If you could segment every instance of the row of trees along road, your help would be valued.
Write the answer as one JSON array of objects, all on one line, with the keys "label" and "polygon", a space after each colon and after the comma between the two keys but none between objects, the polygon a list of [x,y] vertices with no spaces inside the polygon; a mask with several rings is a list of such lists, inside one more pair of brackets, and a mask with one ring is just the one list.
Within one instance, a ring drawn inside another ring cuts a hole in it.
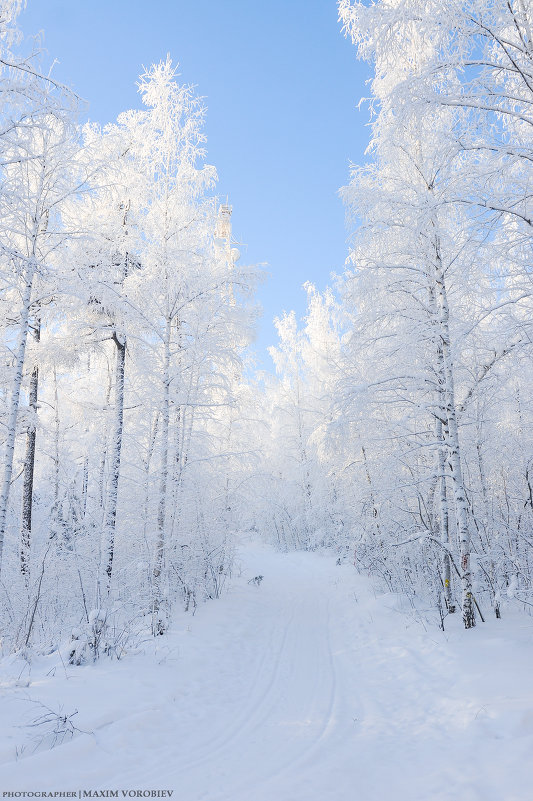
[{"label": "row of trees along road", "polygon": [[369,102],[372,133],[365,166],[354,167],[343,195],[353,233],[346,270],[325,293],[308,284],[308,313],[301,327],[292,313],[277,320],[279,344],[271,350],[277,375],[256,377],[245,367],[255,314],[251,300],[259,271],[240,267],[231,241],[230,208],[214,200],[215,170],[205,162],[202,105],[189,86],[181,85],[169,60],[148,69],[138,83],[144,109],[126,112],[107,127],[77,125],[75,96],[39,70],[39,55],[16,56],[18,0],[0,3],[0,171],[1,391],[4,473],[0,496],[1,628],[5,648],[52,646],[70,637],[70,660],[78,663],[103,651],[120,655],[133,635],[165,633],[173,604],[191,610],[200,600],[219,596],[231,571],[236,532],[256,531],[285,548],[327,549],[410,597],[418,610],[430,610],[444,628],[446,616],[459,610],[468,629],[491,607],[499,618],[508,599],[532,605],[533,496],[531,338],[533,50],[531,5],[523,0],[451,0],[339,1],[340,24],[374,71]]},{"label": "row of trees along road", "polygon": [[38,69],[38,52],[26,59],[15,56],[17,34],[14,23],[21,3],[5,1],[0,7],[2,120],[0,130],[1,280],[2,329],[1,392],[4,471],[0,500],[1,630],[6,648],[53,644],[70,635],[72,661],[80,661],[103,650],[120,654],[127,637],[150,626],[154,634],[164,633],[175,600],[192,609],[199,600],[219,595],[230,570],[238,509],[233,502],[235,464],[243,462],[239,439],[243,354],[251,336],[255,312],[251,302],[258,271],[237,266],[238,253],[231,249],[230,207],[219,207],[213,194],[216,170],[205,162],[202,105],[191,87],[180,84],[170,60],[151,67],[138,82],[144,110],[124,112],[112,126],[77,125],[77,98]]},{"label": "row of trees along road", "polygon": [[440,622],[460,607],[465,627],[471,628],[490,603],[499,618],[503,599],[515,598],[526,605],[533,603],[531,566],[532,484],[531,400],[532,240],[533,21],[531,4],[520,0],[420,2],[416,0],[372,3],[341,0],[338,11],[344,30],[374,70],[370,103],[372,134],[366,166],[353,168],[349,185],[342,191],[353,232],[348,268],[337,281],[337,296],[310,288],[308,314],[301,331],[291,315],[279,321],[280,343],[274,354],[279,376],[265,391],[284,428],[280,437],[275,424],[270,481],[293,490],[278,492],[278,505],[259,511],[282,547],[334,546],[360,569],[380,575],[392,590],[405,592],[439,613]]}]

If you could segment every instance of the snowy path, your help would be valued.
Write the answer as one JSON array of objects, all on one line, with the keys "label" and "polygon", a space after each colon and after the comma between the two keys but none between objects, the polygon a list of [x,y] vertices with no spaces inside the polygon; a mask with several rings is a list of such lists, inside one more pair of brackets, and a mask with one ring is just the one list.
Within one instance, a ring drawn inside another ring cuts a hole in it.
[{"label": "snowy path", "polygon": [[[330,559],[310,554],[281,555],[255,545],[242,551],[242,574],[225,598],[201,607],[194,618],[185,616],[157,653],[83,668],[50,671],[51,661],[43,660],[19,678],[20,664],[6,664],[0,676],[0,790],[172,789],[174,801],[449,801],[526,801],[533,797],[533,681],[533,619],[519,616],[463,632],[458,624],[450,631],[427,630],[399,608],[399,598],[375,594],[372,583],[346,566],[336,567]],[[51,750],[35,749],[35,729],[16,728],[38,715],[28,697],[69,713],[77,709],[76,726],[89,732]],[[247,579],[259,573],[265,577],[260,588],[249,584]],[[27,742],[20,758],[14,762],[15,747]]]}]

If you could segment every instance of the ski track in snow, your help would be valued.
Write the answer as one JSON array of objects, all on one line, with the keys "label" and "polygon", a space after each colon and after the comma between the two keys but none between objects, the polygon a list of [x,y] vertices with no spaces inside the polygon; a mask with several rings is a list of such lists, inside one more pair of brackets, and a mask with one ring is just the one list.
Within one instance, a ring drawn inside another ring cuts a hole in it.
[{"label": "ski track in snow", "polygon": [[[173,801],[453,801],[527,801],[533,797],[533,692],[530,672],[533,659],[533,621],[529,616],[508,613],[502,621],[491,620],[469,632],[462,631],[459,619],[451,620],[445,634],[416,620],[400,597],[376,591],[375,584],[346,566],[336,567],[331,558],[313,554],[279,554],[256,544],[241,548],[241,572],[224,598],[201,606],[194,617],[182,615],[171,633],[157,644],[155,652],[129,656],[117,663],[101,660],[96,666],[63,669],[56,655],[35,660],[29,673],[20,659],[5,659],[0,671],[0,790],[173,789]],[[79,710],[73,721],[84,732],[51,750],[38,742],[43,730],[28,726],[40,712],[28,698],[69,713]],[[265,577],[259,588],[247,583],[257,573]]]}]

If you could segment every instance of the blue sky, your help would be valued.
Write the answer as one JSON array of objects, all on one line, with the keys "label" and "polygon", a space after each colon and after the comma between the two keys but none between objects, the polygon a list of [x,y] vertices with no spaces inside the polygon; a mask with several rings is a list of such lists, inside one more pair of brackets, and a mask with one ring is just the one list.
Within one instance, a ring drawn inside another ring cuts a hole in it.
[{"label": "blue sky", "polygon": [[50,57],[59,60],[53,74],[73,87],[88,103],[88,118],[104,123],[113,120],[124,109],[140,106],[135,83],[142,68],[171,54],[184,82],[195,84],[207,104],[208,161],[216,166],[219,177],[218,193],[233,205],[233,230],[246,263],[267,263],[269,278],[258,294],[264,312],[257,339],[259,366],[272,369],[266,347],[276,341],[272,318],[292,308],[301,316],[305,310],[305,294],[300,286],[307,280],[324,289],[332,272],[341,272],[347,252],[344,210],[336,191],[348,181],[349,162],[361,163],[368,140],[368,110],[356,108],[359,98],[367,93],[368,68],[356,60],[354,47],[340,32],[335,0],[153,0],[146,2],[126,0],[29,0],[19,23],[25,36],[44,30],[44,43]]}]

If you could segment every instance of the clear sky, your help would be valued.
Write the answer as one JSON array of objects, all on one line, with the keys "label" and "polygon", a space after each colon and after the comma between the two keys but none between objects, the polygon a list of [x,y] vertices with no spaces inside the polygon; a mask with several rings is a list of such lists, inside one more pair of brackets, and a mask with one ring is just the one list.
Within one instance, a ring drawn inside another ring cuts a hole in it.
[{"label": "clear sky", "polygon": [[356,60],[354,46],[341,34],[335,0],[76,0],[29,0],[19,25],[27,36],[42,30],[48,55],[58,61],[54,75],[70,85],[88,102],[88,118],[103,123],[114,120],[121,111],[140,106],[135,83],[142,68],[171,54],[184,82],[195,84],[207,104],[208,161],[216,166],[219,177],[218,193],[233,205],[233,236],[247,245],[240,248],[245,263],[267,263],[268,279],[258,294],[264,311],[256,342],[260,366],[272,369],[266,347],[276,341],[272,318],[294,308],[299,316],[306,310],[302,284],[309,280],[324,289],[332,272],[341,272],[347,252],[344,210],[336,191],[348,181],[349,162],[362,163],[369,134],[367,109],[356,110],[358,99],[367,93],[368,68]]}]

